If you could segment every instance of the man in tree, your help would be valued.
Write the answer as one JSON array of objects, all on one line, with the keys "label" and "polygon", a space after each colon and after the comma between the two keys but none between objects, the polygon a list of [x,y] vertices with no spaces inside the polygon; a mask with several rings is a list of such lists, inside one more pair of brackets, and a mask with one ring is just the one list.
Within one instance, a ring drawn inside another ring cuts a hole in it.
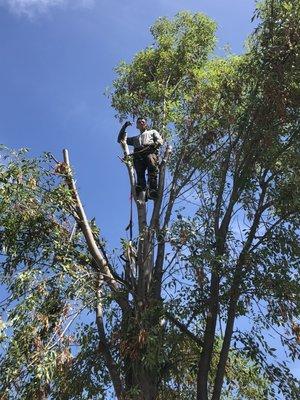
[{"label": "man in tree", "polygon": [[149,190],[148,197],[154,201],[157,197],[157,185],[158,163],[158,148],[163,144],[163,140],[160,134],[155,129],[149,129],[146,120],[140,116],[136,123],[136,128],[140,131],[139,135],[127,138],[126,135],[126,128],[132,124],[129,121],[125,122],[120,131],[118,137],[118,143],[126,140],[127,145],[134,146],[133,160],[137,178],[137,182],[136,189],[137,195],[143,191],[146,191],[147,188],[145,176],[146,169],[148,173]]}]

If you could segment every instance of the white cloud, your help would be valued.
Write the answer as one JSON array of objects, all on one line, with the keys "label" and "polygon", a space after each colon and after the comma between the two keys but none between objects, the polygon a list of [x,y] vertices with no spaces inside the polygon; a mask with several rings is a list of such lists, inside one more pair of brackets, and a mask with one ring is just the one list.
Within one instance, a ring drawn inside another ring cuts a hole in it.
[{"label": "white cloud", "polygon": [[31,19],[36,17],[48,11],[52,8],[69,6],[70,7],[82,7],[89,8],[93,6],[96,0],[0,0],[0,6],[3,6],[9,9],[13,13],[21,16],[25,16]]}]

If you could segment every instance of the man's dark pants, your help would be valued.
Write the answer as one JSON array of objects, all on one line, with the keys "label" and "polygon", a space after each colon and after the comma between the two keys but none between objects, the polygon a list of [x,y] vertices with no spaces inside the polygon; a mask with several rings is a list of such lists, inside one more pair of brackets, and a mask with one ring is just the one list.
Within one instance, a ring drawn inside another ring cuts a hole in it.
[{"label": "man's dark pants", "polygon": [[154,152],[149,154],[134,154],[133,161],[137,176],[137,184],[136,189],[138,193],[146,190],[146,180],[145,175],[147,169],[148,172],[148,180],[150,192],[156,192],[157,189],[158,159],[157,155]]}]

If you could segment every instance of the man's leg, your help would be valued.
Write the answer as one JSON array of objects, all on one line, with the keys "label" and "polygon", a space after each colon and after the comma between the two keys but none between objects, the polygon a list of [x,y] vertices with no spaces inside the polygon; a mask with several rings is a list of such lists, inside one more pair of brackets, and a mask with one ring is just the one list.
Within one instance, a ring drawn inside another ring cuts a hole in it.
[{"label": "man's leg", "polygon": [[152,153],[147,156],[148,181],[149,185],[149,198],[154,199],[158,198],[157,197],[157,185],[158,165],[158,158],[156,154]]},{"label": "man's leg", "polygon": [[147,166],[145,161],[143,157],[139,156],[135,156],[137,157],[134,157],[134,165],[136,173],[137,179],[136,186],[136,190],[137,196],[140,192],[145,191],[146,191],[146,183],[145,174]]}]

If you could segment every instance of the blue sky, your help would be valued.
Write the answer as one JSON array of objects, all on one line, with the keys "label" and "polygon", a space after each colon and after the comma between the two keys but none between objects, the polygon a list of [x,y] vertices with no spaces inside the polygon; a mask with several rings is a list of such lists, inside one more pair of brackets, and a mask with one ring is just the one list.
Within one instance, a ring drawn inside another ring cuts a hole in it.
[{"label": "blue sky", "polygon": [[[10,147],[29,147],[34,155],[50,150],[58,159],[66,146],[70,151],[71,160],[76,170],[81,193],[90,219],[95,215],[105,237],[112,240],[113,245],[117,247],[120,235],[124,235],[124,226],[128,224],[129,191],[126,173],[118,158],[121,150],[115,141],[119,126],[108,100],[103,94],[114,78],[113,68],[122,60],[130,61],[134,54],[152,42],[149,28],[159,16],[172,16],[181,10],[202,11],[217,21],[219,42],[217,52],[228,42],[235,53],[243,52],[243,43],[253,27],[250,22],[255,2],[250,0],[154,0],[150,1],[126,0],[0,0],[0,85],[1,89],[0,104],[0,142]],[[130,134],[135,134],[135,129],[131,127]]]}]

